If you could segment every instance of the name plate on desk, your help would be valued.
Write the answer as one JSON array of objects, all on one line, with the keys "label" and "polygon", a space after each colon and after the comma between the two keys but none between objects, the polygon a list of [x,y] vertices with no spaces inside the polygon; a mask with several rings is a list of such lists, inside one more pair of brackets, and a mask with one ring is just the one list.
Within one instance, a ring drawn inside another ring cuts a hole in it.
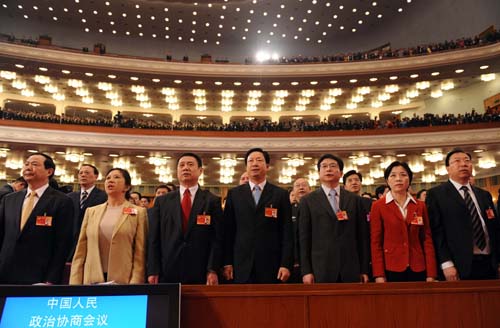
[{"label": "name plate on desk", "polygon": [[131,327],[136,328],[179,327],[179,285],[174,284],[170,285],[156,285],[157,290],[148,285],[125,286],[121,285],[107,286],[2,286],[2,292],[0,292],[0,328],[65,327],[99,327],[116,328]]}]

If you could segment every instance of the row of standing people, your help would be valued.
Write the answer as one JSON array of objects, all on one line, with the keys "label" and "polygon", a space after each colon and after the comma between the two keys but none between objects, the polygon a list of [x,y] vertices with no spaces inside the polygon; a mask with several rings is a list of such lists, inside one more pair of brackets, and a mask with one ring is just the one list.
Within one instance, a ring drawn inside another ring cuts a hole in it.
[{"label": "row of standing people", "polygon": [[[113,168],[105,176],[105,192],[101,190],[103,204],[81,211],[96,195],[93,191],[77,192],[73,201],[48,187],[48,178],[53,175],[55,167],[51,158],[43,154],[35,154],[28,157],[22,173],[28,184],[28,191],[5,196],[0,206],[0,283],[59,283],[66,258],[74,250],[75,234],[79,234],[72,265],[70,284],[89,284],[111,281],[118,283],[154,283],[173,282],[216,285],[220,278],[237,283],[267,283],[286,282],[292,274],[292,280],[306,283],[323,282],[368,282],[371,267],[376,282],[419,280],[434,281],[441,272],[447,280],[497,278],[500,225],[489,193],[468,184],[472,169],[471,156],[460,150],[453,151],[445,158],[450,180],[428,191],[427,206],[407,193],[413,175],[406,163],[394,162],[384,172],[390,191],[386,196],[372,204],[339,186],[344,163],[338,156],[324,154],[317,163],[321,187],[301,198],[299,207],[292,208],[286,191],[268,182],[266,178],[270,160],[268,153],[259,148],[248,150],[245,160],[249,182],[229,190],[224,212],[221,207],[220,198],[199,187],[198,178],[203,170],[201,159],[196,154],[188,153],[178,158],[177,173],[181,189],[157,198],[148,216],[145,209],[133,205],[126,200],[132,186],[127,170]],[[85,212],[84,218],[71,219],[76,212]],[[93,174],[93,167],[85,166]],[[25,208],[33,208],[27,215]]]}]

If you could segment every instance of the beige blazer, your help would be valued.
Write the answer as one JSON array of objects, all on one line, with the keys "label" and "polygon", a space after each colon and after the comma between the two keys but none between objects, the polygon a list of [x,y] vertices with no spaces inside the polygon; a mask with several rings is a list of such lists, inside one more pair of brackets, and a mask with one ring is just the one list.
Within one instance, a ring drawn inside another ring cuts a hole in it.
[{"label": "beige blazer", "polygon": [[[145,282],[145,269],[146,247],[148,228],[147,212],[145,208],[138,207],[126,201],[123,208],[135,208],[138,214],[123,214],[114,228],[110,248],[107,280],[122,284],[139,284]],[[99,225],[107,207],[107,202],[87,209],[83,220],[78,242],[71,267],[70,284],[92,284],[105,282],[104,278],[99,249]]]}]

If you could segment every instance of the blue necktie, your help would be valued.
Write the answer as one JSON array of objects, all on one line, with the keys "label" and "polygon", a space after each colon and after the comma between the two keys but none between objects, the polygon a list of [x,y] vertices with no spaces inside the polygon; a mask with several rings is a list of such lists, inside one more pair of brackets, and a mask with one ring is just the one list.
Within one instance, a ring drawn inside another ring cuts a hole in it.
[{"label": "blue necktie", "polygon": [[328,193],[328,198],[334,212],[335,213],[336,213],[340,210],[339,209],[337,202],[336,195],[336,191],[335,189],[331,189],[329,195]]},{"label": "blue necktie", "polygon": [[255,185],[253,189],[253,197],[256,205],[258,204],[261,194],[261,190],[260,186],[256,185]]}]

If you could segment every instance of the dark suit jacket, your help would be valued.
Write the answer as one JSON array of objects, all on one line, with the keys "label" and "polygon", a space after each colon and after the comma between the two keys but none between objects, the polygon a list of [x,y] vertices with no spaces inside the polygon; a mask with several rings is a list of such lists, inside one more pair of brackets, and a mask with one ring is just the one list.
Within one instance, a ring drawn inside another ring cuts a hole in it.
[{"label": "dark suit jacket", "polygon": [[14,190],[12,186],[8,184],[6,184],[0,188],[0,200],[6,195],[14,192]]},{"label": "dark suit jacket", "polygon": [[[427,209],[424,203],[420,201],[416,203],[409,201],[407,208],[407,214],[405,219],[394,200],[386,205],[386,198],[385,196],[373,203],[370,219],[371,231],[371,247],[373,274],[376,277],[385,277],[385,271],[402,272],[406,270],[408,266],[415,272],[419,272],[426,271],[426,276],[436,278],[437,274],[435,252],[432,238]],[[411,221],[417,216],[422,218],[424,225],[419,225],[411,224]]]},{"label": "dark suit jacket", "polygon": [[[205,284],[207,272],[212,271],[218,272],[221,266],[222,252],[222,236],[223,232],[221,203],[220,198],[214,195],[209,190],[203,190],[199,188],[195,195],[190,215],[186,234],[182,230],[182,216],[180,191],[177,190],[157,198],[151,212],[149,236],[147,275],[159,275],[159,282],[170,283]],[[197,215],[210,215],[210,224],[205,225],[197,223]]]},{"label": "dark suit jacket", "polygon": [[339,200],[339,208],[347,212],[348,220],[339,221],[321,187],[301,199],[299,210],[299,239],[302,275],[313,273],[316,282],[323,283],[342,281],[343,282],[360,282],[360,274],[368,274],[369,266],[369,245],[368,224],[366,218],[366,214],[363,210],[360,197],[341,188]]},{"label": "dark suit jacket", "polygon": [[[0,284],[30,284],[44,282],[59,283],[63,272],[65,262],[71,247],[71,236],[73,229],[73,205],[70,199],[64,194],[52,188],[48,187],[36,204],[22,231],[20,231],[20,222],[23,203],[27,191],[25,190],[10,194],[4,197],[0,205]],[[37,216],[52,216],[52,226],[40,226],[36,225]]]},{"label": "dark suit jacket", "polygon": [[[277,276],[280,267],[285,267],[291,270],[293,265],[293,231],[291,217],[291,207],[287,191],[267,182],[263,190],[258,205],[255,204],[249,184],[244,184],[229,190],[224,211],[225,237],[225,265],[233,265],[234,281],[238,283],[246,283],[250,282],[261,283],[278,283]],[[265,208],[277,208],[277,218],[266,217]]]},{"label": "dark suit jacket", "polygon": [[[465,203],[464,199],[450,181],[428,190],[426,200],[431,226],[433,238],[439,266],[446,261],[453,261],[460,278],[465,279],[470,275],[473,253],[472,220]],[[473,191],[479,204],[481,211],[481,215],[485,222],[489,236],[492,259],[492,265],[496,271],[499,262],[500,248],[500,220],[497,215],[494,219],[488,219],[486,212],[489,209],[494,209],[491,194],[485,190],[472,186]]]},{"label": "dark suit jacket", "polygon": [[88,196],[87,200],[82,208],[80,208],[80,203],[81,191],[72,192],[68,194],[73,202],[74,211],[73,238],[73,242],[72,249],[69,255],[68,261],[71,262],[76,246],[80,232],[85,212],[88,207],[92,207],[103,203],[107,201],[107,194],[102,190],[95,187],[92,191]]}]

